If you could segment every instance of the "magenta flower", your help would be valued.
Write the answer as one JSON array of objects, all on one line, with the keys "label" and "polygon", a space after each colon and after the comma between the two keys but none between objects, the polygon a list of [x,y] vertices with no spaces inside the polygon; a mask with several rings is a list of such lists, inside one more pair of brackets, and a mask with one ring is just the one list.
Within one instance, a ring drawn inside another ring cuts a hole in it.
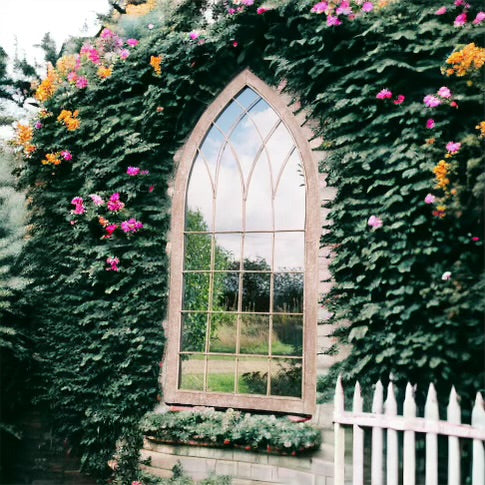
[{"label": "magenta flower", "polygon": [[61,154],[62,158],[66,161],[69,161],[73,159],[72,154],[67,150],[65,150],[61,152]]},{"label": "magenta flower", "polygon": [[105,229],[108,235],[104,237],[110,239],[112,235],[115,232],[118,227],[119,226],[115,224],[111,224],[107,226],[106,227]]},{"label": "magenta flower", "polygon": [[130,53],[131,52],[127,49],[122,49],[120,53],[120,58],[123,60],[127,59],[129,57]]},{"label": "magenta flower", "polygon": [[350,2],[346,0],[343,0],[340,4],[340,5],[336,10],[336,14],[338,15],[342,14],[343,15],[348,15],[352,14],[352,10],[350,6]]},{"label": "magenta flower", "polygon": [[126,233],[135,233],[139,231],[139,230],[143,228],[143,224],[133,218],[130,219],[121,223],[121,229]]},{"label": "magenta flower", "polygon": [[423,101],[426,106],[432,108],[439,106],[441,103],[441,101],[436,96],[432,95],[428,95],[424,97]]},{"label": "magenta flower", "polygon": [[232,45],[234,48],[238,47],[239,43],[236,41],[235,40],[232,44]]},{"label": "magenta flower", "polygon": [[405,96],[401,94],[399,95],[398,95],[396,100],[394,100],[394,104],[397,105],[398,105],[402,104],[405,100]]},{"label": "magenta flower", "polygon": [[474,242],[478,242],[480,241],[480,237],[474,236],[473,238],[472,236],[472,241]]},{"label": "magenta flower", "polygon": [[92,62],[97,65],[100,64],[100,56],[98,51],[94,48],[93,48],[89,50],[88,55],[88,56],[91,61]]},{"label": "magenta flower", "polygon": [[84,89],[87,88],[88,84],[88,80],[86,77],[82,76],[81,76],[77,79],[76,83],[76,87],[80,89]]},{"label": "magenta flower", "polygon": [[230,15],[234,15],[236,14],[236,10],[233,8],[229,8],[228,10],[228,14]]},{"label": "magenta flower", "polygon": [[374,229],[375,229],[379,228],[383,226],[383,221],[378,217],[373,215],[369,217],[368,221],[368,225]]},{"label": "magenta flower", "polygon": [[457,16],[454,22],[454,26],[457,27],[461,27],[466,24],[467,20],[467,14],[466,12]]},{"label": "magenta flower", "polygon": [[254,4],[254,0],[242,0],[242,3],[246,6],[250,6]]},{"label": "magenta flower", "polygon": [[200,33],[196,31],[193,31],[189,33],[189,36],[191,40],[196,40],[198,37],[199,39]]},{"label": "magenta flower", "polygon": [[269,11],[269,9],[263,7],[259,7],[258,9],[257,7],[257,14],[260,15],[261,15]]},{"label": "magenta flower", "polygon": [[129,166],[126,173],[130,176],[136,176],[140,174],[140,168],[136,167],[133,167]]},{"label": "magenta flower", "polygon": [[426,128],[431,129],[433,129],[434,128],[436,124],[434,120],[435,119],[428,119],[426,123]]},{"label": "magenta flower", "polygon": [[440,97],[447,99],[451,98],[452,96],[452,94],[449,88],[444,86],[440,88],[437,93]]},{"label": "magenta flower", "polygon": [[446,7],[442,7],[438,9],[435,13],[435,15],[442,15],[446,14],[447,10],[447,8]]},{"label": "magenta flower", "polygon": [[76,197],[72,199],[71,204],[75,205],[75,209],[71,212],[78,215],[82,215],[86,212],[86,208],[85,208],[83,199],[80,197]]},{"label": "magenta flower", "polygon": [[106,268],[106,271],[113,271],[118,272],[119,270],[118,266],[120,262],[119,258],[116,258],[108,257],[106,261],[106,263],[110,266]]},{"label": "magenta flower", "polygon": [[461,143],[457,142],[449,142],[446,146],[447,151],[451,154],[456,154],[461,148]]},{"label": "magenta flower", "polygon": [[147,170],[141,170],[140,173],[140,175],[145,176],[145,175],[149,175],[149,171]]},{"label": "magenta flower", "polygon": [[131,38],[126,40],[126,44],[131,47],[136,47],[139,43],[140,42],[136,39]]},{"label": "magenta flower", "polygon": [[482,23],[485,19],[485,12],[481,11],[476,15],[476,18],[471,22],[475,25],[478,25]]},{"label": "magenta flower", "polygon": [[374,6],[372,2],[364,2],[364,4],[362,6],[362,11],[367,13],[372,11],[374,8]]},{"label": "magenta flower", "polygon": [[115,35],[114,32],[107,28],[104,28],[100,34],[101,38],[106,40],[110,39]]},{"label": "magenta flower", "polygon": [[327,2],[319,2],[312,7],[311,12],[314,13],[320,14],[325,13],[328,9],[329,7]]},{"label": "magenta flower", "polygon": [[99,195],[95,194],[91,194],[90,197],[91,198],[94,205],[96,206],[100,206],[104,205],[105,202],[104,201]]},{"label": "magenta flower", "polygon": [[424,200],[425,203],[428,204],[432,204],[436,201],[436,197],[432,194],[428,193],[430,194],[427,194]]},{"label": "magenta flower", "polygon": [[120,194],[118,193],[114,193],[110,198],[107,204],[107,207],[109,211],[113,212],[117,212],[123,209],[125,205],[124,203],[120,201]]},{"label": "magenta flower", "polygon": [[454,4],[456,5],[454,6],[460,7],[458,6],[462,6],[466,3],[465,2],[464,0],[455,0]]},{"label": "magenta flower", "polygon": [[148,190],[149,193],[152,193],[154,191],[155,187],[156,186],[150,186]]},{"label": "magenta flower", "polygon": [[459,107],[458,103],[454,101],[453,100],[450,104],[450,107],[457,108]]},{"label": "magenta flower", "polygon": [[377,99],[388,99],[392,98],[392,92],[388,89],[382,89],[376,96]]},{"label": "magenta flower", "polygon": [[41,129],[43,126],[41,122],[39,121],[38,121],[34,124],[34,128],[37,129]]},{"label": "magenta flower", "polygon": [[338,26],[342,24],[342,23],[337,17],[330,15],[328,15],[327,18],[327,25],[330,26]]}]

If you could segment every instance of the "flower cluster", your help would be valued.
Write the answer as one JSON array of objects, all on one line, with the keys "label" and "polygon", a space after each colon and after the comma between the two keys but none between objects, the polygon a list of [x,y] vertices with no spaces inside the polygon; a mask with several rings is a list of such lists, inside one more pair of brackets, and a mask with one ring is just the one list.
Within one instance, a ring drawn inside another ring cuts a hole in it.
[{"label": "flower cluster", "polygon": [[[456,27],[463,27],[467,24],[469,19],[468,16],[469,13],[468,10],[470,8],[470,4],[464,0],[454,0],[454,6],[451,7],[452,10],[455,7],[462,8],[462,12],[458,15],[456,17],[453,24]],[[478,12],[475,18],[472,23],[474,25],[480,25],[485,19],[485,12]],[[448,13],[449,9],[448,7],[443,6],[436,10],[434,14],[439,16],[444,15]]]},{"label": "flower cluster", "polygon": [[73,112],[69,110],[62,110],[58,117],[57,116],[57,121],[64,124],[69,131],[74,131],[80,128],[80,121],[78,118],[79,114],[79,110],[76,110]]},{"label": "flower cluster", "polygon": [[63,160],[67,161],[71,161],[72,159],[72,154],[68,150],[64,150],[64,151],[52,153],[47,153],[41,163],[44,165],[52,165],[56,166],[61,164]]},{"label": "flower cluster", "polygon": [[125,206],[125,205],[120,199],[120,195],[119,193],[115,193],[113,194],[112,194],[107,204],[107,207],[109,211],[114,212],[118,212],[122,210]]},{"label": "flower cluster", "polygon": [[106,262],[108,266],[106,269],[106,271],[112,271],[117,272],[119,271],[119,267],[118,266],[120,262],[119,258],[115,257],[108,257],[106,260]]},{"label": "flower cluster", "polygon": [[[389,89],[385,88],[378,92],[376,96],[377,99],[383,100],[388,99],[392,99],[393,95],[391,91]],[[403,103],[406,99],[404,95],[400,94],[394,99],[393,103],[396,105],[399,105]]]},{"label": "flower cluster", "polygon": [[36,146],[31,143],[33,139],[33,129],[31,126],[18,123],[16,127],[16,135],[13,143],[18,146],[22,147],[25,156],[29,157],[36,151]]},{"label": "flower cluster", "polygon": [[474,43],[470,43],[461,49],[452,53],[445,62],[452,66],[443,70],[447,76],[455,75],[458,77],[463,77],[471,73],[478,71],[485,63],[485,48],[477,47]]},{"label": "flower cluster", "polygon": [[143,228],[143,224],[133,218],[130,219],[121,223],[121,229],[126,233],[135,233],[142,229]]},{"label": "flower cluster", "polygon": [[335,0],[331,1],[325,1],[319,2],[312,7],[311,12],[318,14],[325,14],[328,27],[329,26],[337,26],[342,24],[342,18],[346,17],[350,20],[354,20],[359,15],[371,12],[375,7],[375,2],[359,0]]},{"label": "flower cluster", "polygon": [[52,65],[49,65],[46,78],[43,80],[37,88],[34,96],[37,100],[41,102],[45,102],[52,98],[55,93],[59,88],[61,84],[61,79],[57,71],[54,69]]},{"label": "flower cluster", "polygon": [[445,191],[447,190],[450,183],[449,177],[449,173],[452,165],[444,160],[440,160],[433,170],[436,178],[436,188],[442,189]]},{"label": "flower cluster", "polygon": [[74,197],[71,202],[75,207],[76,208],[72,210],[72,213],[78,215],[82,215],[86,213],[86,207],[85,207],[83,198],[79,197]]},{"label": "flower cluster", "polygon": [[127,169],[126,173],[130,176],[146,175],[150,174],[148,170],[142,170],[138,167],[135,167],[129,166]]},{"label": "flower cluster", "polygon": [[[434,108],[439,106],[445,103],[449,103],[449,106],[456,108],[458,108],[458,104],[453,99],[453,95],[449,88],[443,85],[437,92],[436,94],[429,94],[424,97],[423,101],[426,106],[430,108]],[[429,128],[433,128],[434,126],[426,126]]]},{"label": "flower cluster", "polygon": [[161,74],[161,64],[163,60],[163,57],[161,56],[151,56],[150,60],[150,64],[153,68],[157,76],[160,76]]}]

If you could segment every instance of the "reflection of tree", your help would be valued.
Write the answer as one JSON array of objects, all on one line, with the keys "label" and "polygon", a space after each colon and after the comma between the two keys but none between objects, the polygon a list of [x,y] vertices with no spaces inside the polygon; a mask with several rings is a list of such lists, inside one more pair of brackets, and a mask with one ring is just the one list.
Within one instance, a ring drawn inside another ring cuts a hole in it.
[{"label": "reflection of tree", "polygon": [[299,313],[303,313],[303,273],[275,273],[275,284],[274,307],[276,312]]}]

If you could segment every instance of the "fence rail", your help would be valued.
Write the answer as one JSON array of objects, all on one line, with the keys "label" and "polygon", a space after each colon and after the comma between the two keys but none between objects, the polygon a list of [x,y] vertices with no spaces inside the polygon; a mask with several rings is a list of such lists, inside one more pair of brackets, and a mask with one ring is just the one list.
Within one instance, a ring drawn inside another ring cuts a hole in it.
[{"label": "fence rail", "polygon": [[[372,432],[371,463],[371,485],[398,485],[400,470],[402,469],[402,485],[416,485],[416,433],[425,434],[425,485],[438,485],[438,435],[448,436],[448,485],[461,485],[461,470],[460,439],[473,440],[472,449],[472,485],[485,485],[485,415],[484,402],[481,394],[477,392],[470,425],[461,423],[461,410],[457,393],[452,387],[447,408],[447,421],[440,420],[438,399],[433,384],[429,386],[423,417],[418,417],[413,387],[407,383],[402,415],[398,415],[398,407],[393,384],[389,384],[385,402],[383,386],[380,381],[376,384],[370,413],[363,412],[364,402],[358,381],[354,388],[352,411],[346,411],[343,387],[340,376],[337,381],[334,400],[334,485],[345,485],[345,429],[352,427],[353,435],[352,470],[352,485],[364,485],[364,428],[370,428]],[[399,432],[403,432],[402,463],[400,463]]]}]

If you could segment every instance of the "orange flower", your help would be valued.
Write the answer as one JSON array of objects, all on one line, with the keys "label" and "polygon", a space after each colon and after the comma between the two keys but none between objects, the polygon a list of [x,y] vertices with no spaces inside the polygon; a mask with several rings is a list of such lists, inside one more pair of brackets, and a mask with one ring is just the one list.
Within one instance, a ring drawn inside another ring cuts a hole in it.
[{"label": "orange flower", "polygon": [[112,68],[109,68],[104,66],[100,66],[98,69],[97,73],[98,75],[101,79],[105,79],[109,78],[112,74]]},{"label": "orange flower", "polygon": [[15,145],[23,147],[24,154],[28,157],[34,152],[35,152],[36,148],[31,142],[33,138],[33,130],[31,126],[18,123],[16,129],[16,137],[14,140]]},{"label": "orange flower", "polygon": [[61,164],[61,160],[59,159],[60,155],[60,153],[49,153],[45,155],[45,159],[41,161],[43,165],[54,165],[56,166]]},{"label": "orange flower", "polygon": [[75,70],[76,66],[77,58],[76,60],[76,55],[66,55],[57,60],[56,65],[56,69],[60,76],[64,78],[67,77],[68,73]]},{"label": "orange flower", "polygon": [[68,110],[62,110],[57,119],[58,122],[63,122],[69,131],[74,131],[80,128],[80,120],[78,119],[79,109],[72,112]]},{"label": "orange flower", "polygon": [[447,64],[451,64],[453,67],[446,70],[446,74],[450,76],[454,74],[458,77],[462,77],[472,72],[480,69],[485,63],[485,48],[476,47],[474,43],[470,43],[460,50],[456,51],[450,55],[446,62]]},{"label": "orange flower", "polygon": [[434,167],[433,171],[435,175],[437,184],[436,183],[436,188],[440,188],[446,191],[448,186],[450,183],[448,176],[451,168],[451,164],[443,160],[439,160],[441,161]]},{"label": "orange flower", "polygon": [[485,121],[483,121],[479,123],[475,128],[480,131],[479,137],[481,138],[485,138]]},{"label": "orange flower", "polygon": [[37,89],[35,95],[36,99],[41,102],[45,102],[52,98],[55,93],[59,87],[60,83],[60,79],[58,74],[54,68],[50,64],[48,68],[47,76],[41,83]]},{"label": "orange flower", "polygon": [[153,68],[154,69],[157,76],[160,76],[161,74],[161,65],[163,58],[162,56],[151,56],[150,60],[150,64]]}]

